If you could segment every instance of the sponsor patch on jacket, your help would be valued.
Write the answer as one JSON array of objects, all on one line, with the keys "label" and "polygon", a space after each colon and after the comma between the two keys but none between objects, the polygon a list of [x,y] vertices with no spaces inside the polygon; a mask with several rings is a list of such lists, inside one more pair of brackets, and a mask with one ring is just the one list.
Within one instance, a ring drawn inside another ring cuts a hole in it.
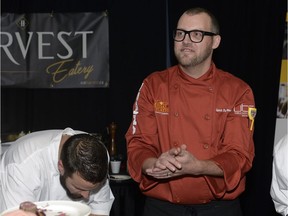
[{"label": "sponsor patch on jacket", "polygon": [[167,102],[160,101],[156,100],[158,101],[155,101],[154,106],[155,113],[166,114],[170,113],[169,112],[169,107]]},{"label": "sponsor patch on jacket", "polygon": [[256,107],[255,109],[254,106],[255,105],[241,104],[237,106],[232,109],[228,108],[216,108],[216,112],[223,112],[221,113],[231,112],[235,114],[235,115],[239,115],[243,117],[248,117],[248,109],[249,111],[252,107],[253,108],[256,110]]}]

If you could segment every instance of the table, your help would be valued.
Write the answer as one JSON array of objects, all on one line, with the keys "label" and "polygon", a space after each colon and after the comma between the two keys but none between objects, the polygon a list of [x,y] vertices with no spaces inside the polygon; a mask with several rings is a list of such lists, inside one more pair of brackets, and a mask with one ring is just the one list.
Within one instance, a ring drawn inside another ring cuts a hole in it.
[{"label": "table", "polygon": [[110,214],[110,216],[140,216],[142,215],[145,199],[145,197],[141,192],[138,186],[138,183],[131,179],[127,180],[110,180],[110,186],[115,198]]}]

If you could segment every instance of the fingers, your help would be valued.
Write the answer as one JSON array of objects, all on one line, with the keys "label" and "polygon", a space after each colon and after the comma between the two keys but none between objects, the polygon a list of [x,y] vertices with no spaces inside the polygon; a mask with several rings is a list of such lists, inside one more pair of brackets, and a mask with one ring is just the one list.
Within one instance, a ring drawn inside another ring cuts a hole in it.
[{"label": "fingers", "polygon": [[180,147],[176,147],[171,149],[168,151],[168,154],[175,157],[176,156],[181,152],[181,148]]},{"label": "fingers", "polygon": [[178,169],[181,169],[182,167],[181,163],[177,160],[175,158],[176,156],[170,152],[167,154],[162,154],[155,163],[155,168],[166,169],[170,170],[171,172],[175,172],[177,168]]},{"label": "fingers", "polygon": [[157,160],[154,164],[155,165],[151,168],[146,169],[145,172],[148,175],[152,176],[156,178],[170,178],[172,175],[173,174],[178,171],[181,170],[182,166],[173,156],[169,155],[165,155],[158,159]]},{"label": "fingers", "polygon": [[166,168],[170,170],[171,172],[175,172],[178,168],[179,171],[182,167],[181,163],[174,157],[172,157],[168,159],[168,165],[167,163]]},{"label": "fingers", "polygon": [[172,178],[174,177],[183,175],[183,174],[182,170],[177,170],[174,172],[169,171],[171,170],[166,169],[164,170],[154,171],[151,169],[147,169],[146,172],[146,174],[154,178],[159,179],[165,179]]},{"label": "fingers", "polygon": [[180,146],[181,150],[186,150],[187,149],[187,145],[185,144],[183,144]]},{"label": "fingers", "polygon": [[163,170],[167,169],[171,171],[171,172],[175,172],[177,170],[182,169],[182,164],[176,158],[177,156],[181,156],[185,154],[186,150],[186,145],[181,145],[180,147],[176,147],[169,150],[168,152],[162,153],[160,157],[155,161],[154,166],[156,172],[157,169],[161,169]]},{"label": "fingers", "polygon": [[170,155],[176,157],[176,156],[180,156],[184,154],[185,154],[187,147],[187,145],[186,144],[182,144],[180,147],[176,147],[171,149],[168,151]]},{"label": "fingers", "polygon": [[148,169],[146,170],[146,174],[155,178],[160,179],[165,179],[170,178],[174,176],[174,173],[168,170],[169,169],[154,171],[156,170]]},{"label": "fingers", "polygon": [[[177,175],[181,175],[182,171],[181,172],[182,168],[183,159],[187,157],[187,153],[186,149],[188,147],[184,144],[178,147],[172,148],[168,151],[164,153],[162,153],[160,157],[156,159],[150,160],[151,162],[149,166],[146,166],[144,173],[148,175],[152,176],[156,178],[170,178],[173,176]],[[181,160],[177,160],[180,159],[181,157]]]}]

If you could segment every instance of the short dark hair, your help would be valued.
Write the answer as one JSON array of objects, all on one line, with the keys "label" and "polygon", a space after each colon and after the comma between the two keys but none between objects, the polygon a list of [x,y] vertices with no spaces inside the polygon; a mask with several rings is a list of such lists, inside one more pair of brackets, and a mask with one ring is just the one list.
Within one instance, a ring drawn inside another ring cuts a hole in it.
[{"label": "short dark hair", "polygon": [[204,8],[198,7],[194,7],[196,8],[191,8],[185,11],[184,13],[189,15],[193,15],[201,13],[205,13],[211,18],[212,30],[214,33],[219,34],[220,34],[220,27],[219,23],[217,19],[212,12]]},{"label": "short dark hair", "polygon": [[100,138],[93,135],[87,134],[78,134],[72,136],[65,142],[61,151],[60,158],[62,161],[65,172],[65,175],[70,176],[77,171],[81,177],[85,180],[90,182],[94,184],[101,182],[108,176],[108,159],[107,150]]}]

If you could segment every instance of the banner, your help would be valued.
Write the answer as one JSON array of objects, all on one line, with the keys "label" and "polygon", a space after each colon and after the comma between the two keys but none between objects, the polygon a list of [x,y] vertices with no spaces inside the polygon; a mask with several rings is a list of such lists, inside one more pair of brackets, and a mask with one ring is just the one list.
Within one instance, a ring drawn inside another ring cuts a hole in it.
[{"label": "banner", "polygon": [[0,46],[1,52],[1,85],[9,87],[40,88],[84,88],[109,87],[109,46],[108,23],[108,17],[106,12],[96,12],[94,13],[42,13],[20,14],[7,13],[1,14],[1,29],[0,36],[1,42]]}]

